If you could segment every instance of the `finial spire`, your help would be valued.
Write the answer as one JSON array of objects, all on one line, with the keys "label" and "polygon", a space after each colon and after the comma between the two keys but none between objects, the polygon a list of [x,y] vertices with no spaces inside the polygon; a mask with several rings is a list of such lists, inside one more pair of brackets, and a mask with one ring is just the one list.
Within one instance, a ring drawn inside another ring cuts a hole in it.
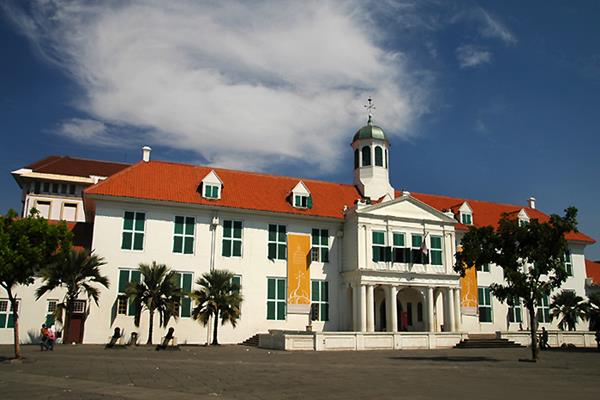
[{"label": "finial spire", "polygon": [[370,125],[372,125],[372,118],[373,120],[372,110],[375,110],[376,108],[373,101],[371,97],[369,97],[368,100],[368,104],[364,105],[364,106],[368,111],[368,120],[367,124]]}]

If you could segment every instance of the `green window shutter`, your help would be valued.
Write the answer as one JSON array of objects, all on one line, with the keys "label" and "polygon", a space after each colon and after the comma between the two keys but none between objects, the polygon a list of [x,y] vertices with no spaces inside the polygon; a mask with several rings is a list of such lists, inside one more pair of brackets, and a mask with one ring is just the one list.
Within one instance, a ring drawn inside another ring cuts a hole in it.
[{"label": "green window shutter", "polygon": [[277,237],[277,225],[271,225],[270,223],[269,228],[269,241],[275,241]]},{"label": "green window shutter", "polygon": [[131,271],[131,277],[130,281],[132,282],[139,283],[141,279],[141,272],[138,270],[133,270],[135,271]]},{"label": "green window shutter", "polygon": [[242,237],[242,222],[240,221],[234,221],[233,224],[233,236],[234,238],[241,239]]},{"label": "green window shutter", "polygon": [[0,329],[5,328],[6,326],[7,314],[2,313],[1,315],[0,313]]},{"label": "green window shutter", "polygon": [[329,262],[329,249],[325,247],[324,247],[322,248],[321,249],[321,262],[325,263]]},{"label": "green window shutter", "polygon": [[195,218],[191,217],[186,217],[185,222],[185,234],[188,235],[193,235],[194,233]]},{"label": "green window shutter", "polygon": [[412,247],[414,248],[418,248],[421,246],[422,242],[422,236],[420,235],[412,235]]},{"label": "green window shutter", "polygon": [[396,247],[404,247],[404,235],[399,233],[393,233],[393,245]]},{"label": "green window shutter", "polygon": [[130,250],[132,247],[132,240],[133,234],[130,232],[123,232],[122,237],[122,244],[121,249],[125,249]]},{"label": "green window shutter", "polygon": [[286,230],[286,226],[284,225],[279,225],[278,228],[278,241],[281,242],[286,242],[287,240]]},{"label": "green window shutter", "polygon": [[183,251],[183,237],[181,236],[174,236],[173,251],[173,252],[178,253],[182,253]]},{"label": "green window shutter", "polygon": [[267,319],[270,320],[275,320],[275,302],[273,301],[268,301],[267,304]]},{"label": "green window shutter", "polygon": [[136,250],[143,250],[143,242],[144,234],[142,233],[135,233],[134,236],[133,249]]},{"label": "green window shutter", "polygon": [[392,254],[391,247],[387,246],[389,247],[385,247],[385,261],[390,262],[388,261],[392,261]]},{"label": "green window shutter", "polygon": [[125,270],[120,270],[119,273],[119,285],[118,287],[119,293],[125,293],[125,291],[129,283],[129,272],[131,271]]},{"label": "green window shutter", "polygon": [[211,193],[212,191],[209,185],[205,184],[203,184],[204,186],[204,197],[211,197]]},{"label": "green window shutter", "polygon": [[14,315],[11,311],[8,315],[6,326],[6,328],[14,328]]},{"label": "green window shutter", "polygon": [[372,246],[372,259],[374,262],[378,262],[381,261],[380,258],[379,246]]},{"label": "green window shutter", "polygon": [[184,222],[184,217],[178,216],[176,216],[175,219],[175,228],[174,230],[175,234],[179,234],[179,235],[183,234],[184,230],[184,226],[183,228]]},{"label": "green window shutter", "polygon": [[232,279],[232,283],[236,285],[241,286],[241,276],[237,275],[234,275]]},{"label": "green window shutter", "polygon": [[311,283],[311,299],[313,302],[318,301],[319,301],[319,281],[317,281],[313,280]]},{"label": "green window shutter", "polygon": [[277,293],[276,295],[278,300],[284,300],[286,299],[285,286],[285,279],[277,279]]},{"label": "green window shutter", "polygon": [[194,238],[192,237],[185,237],[184,242],[185,246],[184,247],[184,253],[187,254],[193,254],[194,242]]},{"label": "green window shutter", "polygon": [[222,250],[222,256],[226,257],[230,257],[231,255],[231,240],[227,239],[223,239]]},{"label": "green window shutter", "polygon": [[275,299],[276,293],[276,286],[275,279],[268,279],[267,296],[268,299]]},{"label": "green window shutter", "polygon": [[300,207],[301,205],[301,197],[297,195],[295,195],[294,198],[294,206],[296,207]]},{"label": "green window shutter", "polygon": [[123,229],[130,230],[134,229],[133,228],[134,214],[133,212],[125,212],[124,214],[124,218]]},{"label": "green window shutter", "polygon": [[385,243],[385,237],[384,232],[377,231],[373,231],[372,234],[373,244],[377,244],[382,245]]},{"label": "green window shutter", "polygon": [[268,243],[268,258],[273,260],[276,259],[277,251],[277,244],[275,243]]},{"label": "green window shutter", "polygon": [[181,273],[174,273],[173,277],[176,287],[181,289]]},{"label": "green window shutter", "polygon": [[431,239],[431,248],[434,249],[440,249],[442,248],[442,244],[441,237],[437,236],[432,236]]},{"label": "green window shutter", "polygon": [[234,241],[233,242],[233,248],[232,255],[238,257],[242,256],[241,255],[241,252],[242,242],[238,240]]},{"label": "green window shutter", "polygon": [[135,316],[136,312],[136,308],[133,302],[133,300],[129,300],[129,306],[128,315],[131,316]]},{"label": "green window shutter", "polygon": [[287,246],[284,244],[280,244],[276,247],[278,247],[278,253],[277,258],[281,260],[286,260],[286,254]]},{"label": "green window shutter", "polygon": [[279,320],[283,320],[285,319],[286,309],[286,303],[282,301],[278,301],[280,302],[277,302],[277,319]]},{"label": "green window shutter", "polygon": [[181,301],[181,317],[188,318],[191,316],[191,299],[188,297],[183,297]]},{"label": "green window shutter", "polygon": [[226,220],[225,219],[223,226],[223,236],[228,238],[232,237],[232,221]]},{"label": "green window shutter", "polygon": [[320,313],[320,320],[323,321],[329,321],[329,312],[328,314],[329,308],[329,304],[325,303],[323,303],[321,304]]},{"label": "green window shutter", "polygon": [[483,300],[484,296],[483,294],[483,290],[482,288],[478,288],[478,303],[479,305],[483,305],[483,303],[481,303],[485,300]]},{"label": "green window shutter", "polygon": [[321,301],[328,302],[328,283],[327,281],[323,281],[322,283],[321,281]]},{"label": "green window shutter", "polygon": [[144,231],[145,221],[145,213],[140,212],[136,212],[135,223],[135,230],[138,231]]},{"label": "green window shutter", "polygon": [[182,288],[185,293],[190,293],[192,289],[192,274],[186,273],[184,274],[182,274]]},{"label": "green window shutter", "polygon": [[308,209],[312,209],[313,205],[313,201],[312,196],[308,196],[307,203],[307,207]]},{"label": "green window shutter", "polygon": [[319,243],[319,229],[312,229],[311,238],[312,236],[312,244],[314,245],[318,245]]},{"label": "green window shutter", "polygon": [[329,242],[329,239],[328,230],[324,229],[320,231],[321,241],[321,245],[328,246]]},{"label": "green window shutter", "polygon": [[220,188],[219,186],[215,186],[213,190],[214,196],[215,198],[219,198],[219,194]]}]

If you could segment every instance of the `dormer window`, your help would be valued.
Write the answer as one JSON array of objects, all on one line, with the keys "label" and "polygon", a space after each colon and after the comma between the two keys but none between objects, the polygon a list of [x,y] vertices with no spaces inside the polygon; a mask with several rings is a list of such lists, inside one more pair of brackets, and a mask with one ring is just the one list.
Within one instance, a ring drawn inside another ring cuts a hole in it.
[{"label": "dormer window", "polygon": [[310,196],[302,195],[295,195],[294,198],[294,207],[299,208],[312,208],[312,199]]},{"label": "dormer window", "polygon": [[220,187],[216,185],[206,184],[204,186],[204,197],[207,198],[214,199],[218,199],[220,194],[219,192]]},{"label": "dormer window", "polygon": [[528,224],[530,219],[527,213],[524,209],[521,209],[518,214],[518,226],[522,227]]},{"label": "dormer window", "polygon": [[473,225],[473,211],[469,204],[465,202],[460,206],[459,210],[460,222],[465,225]]},{"label": "dormer window", "polygon": [[213,169],[212,171],[203,178],[201,184],[202,189],[201,193],[204,198],[213,200],[221,198],[223,183],[219,177]]},{"label": "dormer window", "polygon": [[296,208],[303,209],[311,209],[313,205],[312,197],[310,192],[306,186],[302,181],[299,181],[296,186],[292,189],[292,193],[290,199],[292,206]]},{"label": "dormer window", "polygon": [[462,213],[461,216],[461,223],[467,225],[471,225],[472,223],[472,214],[468,213]]}]

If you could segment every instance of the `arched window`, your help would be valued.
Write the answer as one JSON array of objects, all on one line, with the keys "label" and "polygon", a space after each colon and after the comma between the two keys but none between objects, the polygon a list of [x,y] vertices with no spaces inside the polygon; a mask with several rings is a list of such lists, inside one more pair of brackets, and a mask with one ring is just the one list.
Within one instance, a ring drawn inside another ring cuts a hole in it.
[{"label": "arched window", "polygon": [[375,149],[375,165],[378,166],[383,166],[383,150],[380,146],[376,146]]},{"label": "arched window", "polygon": [[354,154],[354,167],[355,169],[359,168],[360,164],[359,163],[359,150],[357,149],[355,149]]},{"label": "arched window", "polygon": [[369,146],[366,146],[362,148],[362,166],[370,166],[371,164],[371,150]]}]

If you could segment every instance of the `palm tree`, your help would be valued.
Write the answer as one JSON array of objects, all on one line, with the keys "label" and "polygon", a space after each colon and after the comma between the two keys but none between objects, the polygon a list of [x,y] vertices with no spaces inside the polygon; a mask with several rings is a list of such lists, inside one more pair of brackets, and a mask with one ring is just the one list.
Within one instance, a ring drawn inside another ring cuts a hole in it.
[{"label": "palm tree", "polygon": [[594,292],[588,296],[587,309],[587,318],[589,321],[589,331],[600,331],[600,292]]},{"label": "palm tree", "polygon": [[169,270],[167,266],[163,264],[157,264],[154,260],[151,265],[140,263],[139,268],[141,274],[141,278],[140,282],[131,282],[126,290],[126,294],[132,301],[135,310],[134,323],[137,328],[140,324],[141,314],[146,308],[149,312],[149,328],[147,344],[152,345],[154,317],[155,311],[158,311],[160,318],[159,326],[166,327],[171,317],[178,318],[178,314],[179,304],[182,294],[180,289],[175,281],[175,273]]},{"label": "palm tree", "polygon": [[208,273],[204,273],[195,283],[201,288],[192,292],[192,298],[197,302],[197,306],[192,310],[192,317],[197,320],[205,326],[207,325],[211,317],[214,319],[214,325],[212,345],[218,345],[217,333],[219,317],[223,326],[228,321],[235,328],[237,321],[241,315],[241,304],[243,300],[241,293],[240,295],[241,286],[233,281],[234,274],[226,270],[214,270]]},{"label": "palm tree", "polygon": [[569,331],[575,331],[578,318],[579,319],[585,319],[587,315],[587,305],[582,297],[577,295],[574,291],[568,290],[563,290],[552,297],[552,302],[550,305],[552,319],[562,317],[562,318],[559,322],[559,329],[564,330],[566,325]]},{"label": "palm tree", "polygon": [[[100,290],[93,284],[98,284],[108,288],[109,284],[108,278],[100,274],[100,267],[106,264],[103,258],[98,256],[87,250],[82,250],[70,249],[59,262],[47,266],[39,272],[44,283],[36,290],[36,301],[46,293],[58,287],[64,287],[67,291],[62,302],[58,304],[55,314],[56,319],[63,323],[63,337],[66,338],[72,311],[75,302],[81,294],[85,294],[89,300],[92,299],[98,305]],[[89,305],[86,311],[86,316],[89,312]],[[63,312],[65,316],[64,321],[62,320]]]}]

